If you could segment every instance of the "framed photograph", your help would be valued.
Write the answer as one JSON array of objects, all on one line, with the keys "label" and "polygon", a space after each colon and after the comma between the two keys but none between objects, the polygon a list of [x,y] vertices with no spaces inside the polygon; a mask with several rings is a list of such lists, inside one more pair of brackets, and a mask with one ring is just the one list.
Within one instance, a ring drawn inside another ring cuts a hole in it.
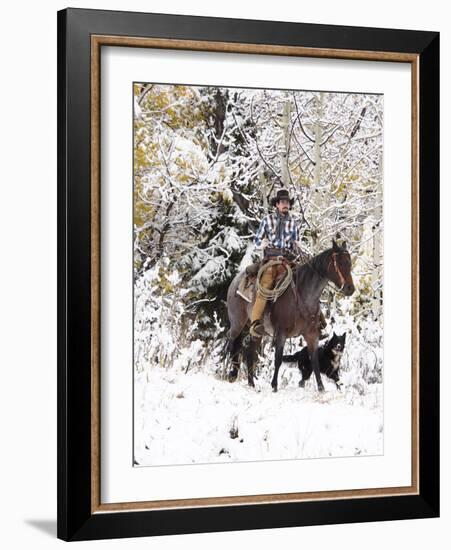
[{"label": "framed photograph", "polygon": [[58,538],[79,540],[432,517],[439,515],[439,33],[430,32],[78,9],[58,11]]}]

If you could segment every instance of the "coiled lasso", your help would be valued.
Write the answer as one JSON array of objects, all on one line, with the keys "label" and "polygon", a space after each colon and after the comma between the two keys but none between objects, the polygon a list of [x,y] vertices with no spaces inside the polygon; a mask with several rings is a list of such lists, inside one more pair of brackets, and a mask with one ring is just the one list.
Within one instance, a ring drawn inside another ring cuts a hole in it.
[{"label": "coiled lasso", "polygon": [[[264,264],[260,267],[257,275],[256,284],[257,291],[259,295],[267,300],[272,300],[275,302],[285,291],[291,283],[293,276],[292,268],[281,260],[275,259],[276,260],[271,260]],[[287,272],[285,276],[282,280],[278,281],[273,289],[269,289],[262,286],[260,280],[263,274],[268,268],[272,268],[273,266],[282,264],[283,262]]]}]

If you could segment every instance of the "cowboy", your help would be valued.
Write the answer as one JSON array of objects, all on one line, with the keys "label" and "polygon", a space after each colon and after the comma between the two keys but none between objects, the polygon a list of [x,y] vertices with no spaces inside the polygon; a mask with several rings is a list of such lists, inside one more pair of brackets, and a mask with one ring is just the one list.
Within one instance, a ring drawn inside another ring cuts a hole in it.
[{"label": "cowboy", "polygon": [[[288,259],[292,259],[303,251],[299,240],[300,234],[297,222],[290,216],[289,211],[295,199],[290,198],[288,191],[284,189],[280,189],[270,202],[277,212],[266,215],[262,220],[255,236],[254,242],[257,248],[263,249],[263,262],[282,256]],[[266,299],[257,292],[251,316],[250,334],[255,337],[261,337],[264,333],[262,318],[266,303]],[[277,272],[277,266],[271,266],[264,271],[259,284],[268,289],[273,288]]]}]

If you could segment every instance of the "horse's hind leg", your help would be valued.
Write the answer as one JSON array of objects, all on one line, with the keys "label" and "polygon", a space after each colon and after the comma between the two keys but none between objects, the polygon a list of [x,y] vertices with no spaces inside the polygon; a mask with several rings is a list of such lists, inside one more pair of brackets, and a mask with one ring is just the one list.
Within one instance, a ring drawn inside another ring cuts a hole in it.
[{"label": "horse's hind leg", "polygon": [[229,382],[234,382],[237,378],[240,365],[239,355],[240,355],[241,348],[243,336],[242,331],[239,335],[234,338],[229,338],[228,345],[228,351],[231,361],[231,368],[228,374],[228,378]]},{"label": "horse's hind leg", "polygon": [[241,298],[236,296],[233,289],[233,285],[229,289],[227,300],[228,315],[230,322],[230,328],[228,334],[227,353],[231,360],[231,368],[228,375],[229,382],[234,382],[237,378],[240,365],[240,354],[242,347],[243,334],[242,333],[247,321],[247,314],[244,300]]},{"label": "horse's hind leg", "polygon": [[257,348],[260,344],[261,340],[253,337],[248,337],[248,343],[245,348],[245,354],[246,362],[248,377],[248,386],[255,387],[254,381],[255,375],[255,367],[257,351]]}]

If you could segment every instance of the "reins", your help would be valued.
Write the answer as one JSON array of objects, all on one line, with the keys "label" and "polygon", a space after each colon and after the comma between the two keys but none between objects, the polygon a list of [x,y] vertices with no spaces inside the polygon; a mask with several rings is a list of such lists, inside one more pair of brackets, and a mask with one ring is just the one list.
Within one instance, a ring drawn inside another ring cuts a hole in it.
[{"label": "reins", "polygon": [[342,290],[346,282],[345,279],[342,274],[338,265],[337,264],[336,258],[338,254],[338,252],[333,252],[328,265],[328,271],[331,263],[333,259],[335,272],[338,276],[341,284],[341,286],[339,289],[340,293]]},{"label": "reins", "polygon": [[[340,252],[332,252],[332,254],[327,267],[327,270],[329,270],[331,262],[334,261],[334,268],[335,272],[338,276],[341,284],[340,288],[333,286],[329,280],[327,281],[327,285],[335,291],[339,292],[344,295],[343,288],[346,282],[337,263],[336,257]],[[315,256],[309,260],[301,264],[298,264],[298,268],[307,265],[319,276],[328,279],[324,275],[320,273],[316,267],[312,263],[315,258]],[[297,275],[297,269],[296,272]]]},{"label": "reins", "polygon": [[[293,270],[290,264],[282,259],[277,258],[264,263],[259,269],[256,280],[256,288],[258,293],[267,300],[271,300],[274,302],[279,298],[292,283],[293,279]],[[264,272],[269,268],[283,264],[286,270],[286,275],[282,280],[278,281],[273,289],[267,289],[261,285],[260,280]],[[327,284],[333,289],[343,294],[343,289],[346,283],[345,279],[337,263],[337,256],[340,252],[333,252],[328,264],[327,269],[329,271],[332,260],[333,262],[335,273],[338,275],[341,286],[338,288],[333,287],[328,280]],[[307,261],[296,263],[294,270],[296,281],[297,282],[298,275],[297,270],[300,267],[307,265],[321,277],[325,277],[316,269],[312,262],[314,258]],[[297,292],[294,292],[296,302],[297,300]]]}]

